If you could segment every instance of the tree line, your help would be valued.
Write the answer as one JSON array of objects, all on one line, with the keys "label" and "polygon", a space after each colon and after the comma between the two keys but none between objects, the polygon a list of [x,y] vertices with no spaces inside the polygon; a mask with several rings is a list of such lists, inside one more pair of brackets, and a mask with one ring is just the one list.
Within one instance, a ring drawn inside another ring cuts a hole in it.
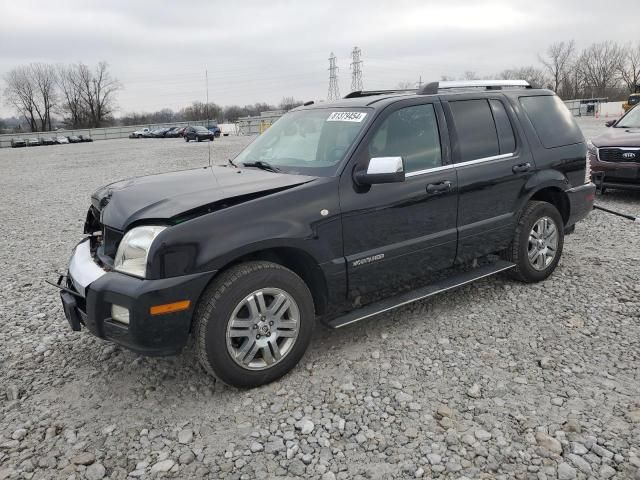
[{"label": "tree line", "polygon": [[15,68],[4,76],[5,85],[4,94],[5,102],[12,107],[27,124],[31,131],[50,131],[56,125],[52,120],[55,114],[61,115],[66,126],[73,128],[98,127],[107,125],[112,122],[112,114],[116,107],[115,95],[122,87],[121,83],[110,75],[107,62],[100,62],[93,68],[82,63],[63,65],[56,65],[41,63],[33,63]]},{"label": "tree line", "polygon": [[[565,100],[581,98],[607,97],[612,101],[626,99],[629,93],[634,93],[640,86],[640,43],[622,45],[612,41],[594,43],[581,50],[577,49],[574,40],[553,42],[538,58],[539,66],[535,65],[508,69],[486,78],[508,79],[525,79],[534,86],[549,88]],[[474,71],[467,71],[456,79],[474,80],[479,78]],[[442,75],[441,80],[452,80],[457,78]]]}]

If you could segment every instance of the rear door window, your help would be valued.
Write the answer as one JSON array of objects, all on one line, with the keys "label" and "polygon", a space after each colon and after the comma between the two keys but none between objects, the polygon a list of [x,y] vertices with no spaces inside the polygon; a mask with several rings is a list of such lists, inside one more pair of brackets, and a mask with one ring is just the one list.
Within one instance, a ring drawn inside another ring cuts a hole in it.
[{"label": "rear door window", "polygon": [[459,162],[475,160],[498,155],[500,151],[495,123],[491,109],[486,98],[476,100],[465,100],[449,102],[457,135],[460,152]]},{"label": "rear door window", "polygon": [[504,104],[499,100],[491,99],[490,104],[492,108],[497,131],[498,135],[500,154],[514,153],[516,147],[516,143],[513,128],[505,109]]},{"label": "rear door window", "polygon": [[563,102],[556,95],[547,95],[545,96],[534,96],[520,97],[519,101],[532,124],[540,141],[545,148],[551,148],[583,142],[584,138],[580,129],[574,120],[572,115]]}]

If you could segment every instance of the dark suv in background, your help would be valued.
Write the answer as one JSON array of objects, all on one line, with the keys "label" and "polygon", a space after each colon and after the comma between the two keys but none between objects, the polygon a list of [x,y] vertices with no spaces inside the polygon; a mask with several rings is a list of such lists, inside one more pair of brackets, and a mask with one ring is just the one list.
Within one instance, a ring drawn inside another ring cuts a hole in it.
[{"label": "dark suv in background", "polygon": [[94,334],[146,355],[177,354],[193,335],[199,358],[206,370],[229,384],[248,387],[274,381],[295,366],[307,348],[316,320],[335,329],[502,271],[523,282],[538,282],[550,276],[560,260],[565,235],[592,210],[595,187],[590,181],[583,136],[563,102],[549,90],[533,89],[524,81],[434,82],[417,91],[358,91],[335,103],[302,106],[286,114],[226,166],[216,166],[130,179],[106,186],[93,193],[83,232],[88,236],[74,249],[67,274],[58,281],[65,313],[74,331],[84,327]]}]

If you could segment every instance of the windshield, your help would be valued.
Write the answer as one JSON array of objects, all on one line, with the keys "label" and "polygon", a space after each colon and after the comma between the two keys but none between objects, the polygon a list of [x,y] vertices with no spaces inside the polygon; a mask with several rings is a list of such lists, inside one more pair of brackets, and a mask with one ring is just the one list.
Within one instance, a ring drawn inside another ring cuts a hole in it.
[{"label": "windshield", "polygon": [[370,116],[367,109],[358,108],[349,111],[330,109],[316,109],[296,111],[285,114],[234,159],[236,165],[264,162],[275,168],[286,172],[322,176],[330,176],[334,174],[336,165],[342,160],[356,137]]},{"label": "windshield", "polygon": [[620,119],[618,123],[615,127],[620,128],[640,128],[640,107],[635,107],[629,110],[627,114]]}]

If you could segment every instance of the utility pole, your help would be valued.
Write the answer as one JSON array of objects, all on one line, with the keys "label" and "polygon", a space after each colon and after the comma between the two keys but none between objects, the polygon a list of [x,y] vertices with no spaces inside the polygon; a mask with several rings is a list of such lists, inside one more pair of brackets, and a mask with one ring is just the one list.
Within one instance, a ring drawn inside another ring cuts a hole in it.
[{"label": "utility pole", "polygon": [[328,95],[327,97],[328,101],[334,101],[340,99],[340,95],[337,77],[338,68],[336,64],[336,57],[332,51],[329,60],[329,82]]},{"label": "utility pole", "polygon": [[356,46],[351,53],[352,57],[351,67],[352,73],[351,91],[363,91],[362,68],[362,61],[360,57],[361,55],[361,49]]},{"label": "utility pole", "polygon": [[419,79],[416,85],[418,90],[420,90],[422,87],[423,82],[422,81],[422,77],[420,74]]}]

